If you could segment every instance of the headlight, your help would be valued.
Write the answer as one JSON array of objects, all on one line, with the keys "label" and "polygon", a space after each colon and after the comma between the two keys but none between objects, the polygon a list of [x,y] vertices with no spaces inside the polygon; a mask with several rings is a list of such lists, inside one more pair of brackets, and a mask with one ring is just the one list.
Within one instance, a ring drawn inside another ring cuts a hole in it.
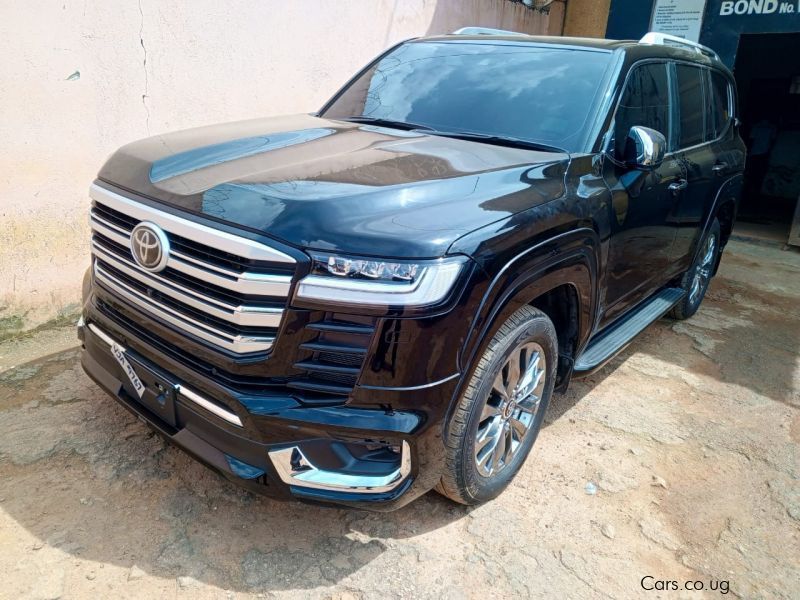
[{"label": "headlight", "polygon": [[416,261],[412,262],[348,257],[333,254],[313,253],[312,272],[299,282],[295,298],[335,304],[351,305],[419,307],[435,305],[444,300],[452,289],[467,259],[463,256],[451,257],[430,261]]}]

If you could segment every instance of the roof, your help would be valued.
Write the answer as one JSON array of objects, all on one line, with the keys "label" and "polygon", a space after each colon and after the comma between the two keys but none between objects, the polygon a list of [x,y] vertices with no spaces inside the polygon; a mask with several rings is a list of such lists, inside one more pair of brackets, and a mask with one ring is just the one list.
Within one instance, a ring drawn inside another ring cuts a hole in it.
[{"label": "roof", "polygon": [[593,38],[531,35],[509,33],[507,34],[450,34],[418,38],[419,41],[481,42],[503,42],[517,44],[523,43],[544,44],[595,49],[599,50],[612,51],[624,44],[630,44],[635,42]]},{"label": "roof", "polygon": [[413,41],[433,41],[455,43],[490,43],[515,45],[528,44],[540,46],[546,45],[568,49],[588,50],[605,52],[622,51],[636,60],[651,58],[668,58],[693,62],[719,68],[727,72],[728,68],[716,57],[697,52],[692,49],[657,43],[642,43],[636,40],[618,40],[595,38],[527,35],[521,33],[496,31],[498,33],[458,33],[418,38]]}]

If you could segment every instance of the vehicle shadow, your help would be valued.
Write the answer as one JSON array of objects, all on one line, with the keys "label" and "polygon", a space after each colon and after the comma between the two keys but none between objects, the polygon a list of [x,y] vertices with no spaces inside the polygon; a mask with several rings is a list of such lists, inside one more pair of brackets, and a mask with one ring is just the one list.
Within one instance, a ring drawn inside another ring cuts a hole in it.
[{"label": "vehicle shadow", "polygon": [[[611,376],[636,354],[643,354],[650,364],[668,364],[683,370],[690,375],[710,377],[723,384],[740,387],[773,401],[800,407],[800,399],[795,390],[795,370],[800,352],[800,320],[792,322],[785,320],[766,328],[763,323],[773,319],[762,317],[753,323],[731,327],[725,331],[725,338],[700,349],[695,347],[698,343],[691,339],[680,340],[685,329],[695,329],[691,322],[685,324],[665,318],[653,325],[599,371],[586,378],[574,379],[565,394],[556,394],[552,397],[544,423],[545,427],[561,419],[574,407],[592,393],[595,388]],[[691,331],[692,335],[699,336],[699,332]],[[654,386],[658,380],[654,378]]]},{"label": "vehicle shadow", "polygon": [[653,324],[604,367],[585,379],[574,379],[565,395],[556,394],[551,401],[545,423],[554,423],[634,356],[640,354],[631,364],[658,386],[658,376],[667,376],[666,371],[711,379],[729,387],[785,404],[800,406],[800,396],[797,391],[797,371],[800,358],[800,285],[800,255],[746,242],[731,243],[723,256],[720,271],[714,279],[697,314],[685,321],[675,321],[666,316]]},{"label": "vehicle shadow", "polygon": [[425,552],[411,538],[450,524],[466,516],[469,510],[431,493],[398,511],[386,514],[330,508],[269,499],[246,492],[169,445],[102,392],[81,372],[76,349],[29,363],[0,375],[0,524],[9,517],[40,541],[32,548],[20,548],[11,540],[12,548],[23,551],[22,560],[37,560],[42,547],[56,548],[78,559],[129,568],[134,566],[158,578],[187,576],[222,589],[250,592],[308,589],[335,584],[379,558],[401,538],[404,552]]},{"label": "vehicle shadow", "polygon": [[[666,316],[653,324],[605,366],[589,377],[573,380],[566,394],[555,394],[550,403],[544,425],[550,424],[561,418],[636,354],[644,355],[635,361],[635,367],[648,377],[663,376],[658,370],[667,366],[691,376],[708,377],[727,386],[737,387],[779,403],[800,406],[800,398],[796,391],[796,373],[800,350],[800,316],[796,295],[766,291],[736,277],[721,273],[712,282],[707,295],[698,313],[686,321],[676,321]],[[741,256],[725,257],[726,262],[742,261]],[[788,275],[800,273],[800,260]],[[764,268],[762,263],[745,264],[750,268]]]}]

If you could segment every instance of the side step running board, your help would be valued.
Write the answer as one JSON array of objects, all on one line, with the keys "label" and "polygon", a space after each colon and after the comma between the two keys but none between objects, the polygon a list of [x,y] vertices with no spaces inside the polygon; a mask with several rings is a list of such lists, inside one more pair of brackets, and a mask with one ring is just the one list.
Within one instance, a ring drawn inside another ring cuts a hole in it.
[{"label": "side step running board", "polygon": [[679,288],[665,288],[649,298],[636,308],[593,339],[577,360],[574,366],[574,370],[577,376],[582,372],[592,371],[606,362],[621,350],[650,324],[661,317],[683,298],[685,291]]}]

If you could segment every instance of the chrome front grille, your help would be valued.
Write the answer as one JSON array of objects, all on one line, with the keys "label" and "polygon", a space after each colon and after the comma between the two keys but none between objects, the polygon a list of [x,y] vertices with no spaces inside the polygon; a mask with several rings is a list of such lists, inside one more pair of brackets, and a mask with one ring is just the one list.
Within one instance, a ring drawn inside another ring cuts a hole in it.
[{"label": "chrome front grille", "polygon": [[[282,319],[291,284],[295,263],[292,257],[266,245],[211,228],[131,200],[94,184],[89,193],[94,200],[91,215],[93,265],[96,281],[112,293],[173,328],[235,354],[246,354],[266,351],[272,346]],[[154,223],[164,230],[170,241],[170,251],[165,270],[156,273],[144,270],[134,260],[130,250],[130,232],[141,221]]]}]

